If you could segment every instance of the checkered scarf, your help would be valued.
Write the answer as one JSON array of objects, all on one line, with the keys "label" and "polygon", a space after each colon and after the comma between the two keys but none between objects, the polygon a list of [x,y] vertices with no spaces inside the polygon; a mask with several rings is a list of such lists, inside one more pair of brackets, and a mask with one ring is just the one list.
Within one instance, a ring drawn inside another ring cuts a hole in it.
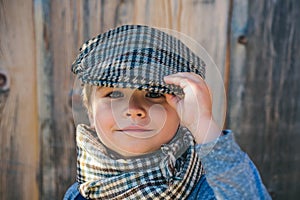
[{"label": "checkered scarf", "polygon": [[199,180],[203,172],[202,166],[194,147],[195,142],[191,133],[184,127],[179,128],[174,138],[168,144],[162,145],[161,149],[156,152],[143,156],[127,159],[122,158],[118,155],[105,147],[97,137],[97,133],[85,125],[78,125],[76,138],[77,142],[77,180],[80,184],[79,188],[80,192],[85,198],[92,199],[178,199],[185,199],[190,193]]}]

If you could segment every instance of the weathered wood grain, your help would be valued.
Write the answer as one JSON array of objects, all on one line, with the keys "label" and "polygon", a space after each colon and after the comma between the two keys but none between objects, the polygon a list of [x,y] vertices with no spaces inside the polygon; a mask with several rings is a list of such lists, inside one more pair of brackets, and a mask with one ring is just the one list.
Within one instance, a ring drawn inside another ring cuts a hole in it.
[{"label": "weathered wood grain", "polygon": [[38,124],[36,94],[36,80],[34,32],[32,1],[28,0],[23,1],[19,4],[15,4],[7,0],[0,0],[0,71],[4,70],[9,81],[9,89],[0,92],[0,172],[0,199],[38,199],[38,182],[36,179],[38,168],[38,151],[39,147],[37,130]]},{"label": "weathered wood grain", "polygon": [[[0,199],[61,199],[68,186],[75,181],[76,172],[75,131],[72,116],[71,101],[74,78],[69,69],[82,43],[100,33],[123,24],[143,24],[177,30],[193,38],[205,48],[218,67],[208,71],[207,79],[214,92],[214,112],[220,124],[224,119],[223,115],[226,104],[221,93],[224,91],[222,79],[229,81],[228,91],[229,107],[226,126],[236,132],[237,140],[258,166],[265,183],[275,199],[293,199],[299,197],[298,184],[299,149],[300,105],[299,69],[300,41],[299,0],[260,1],[236,0],[80,0],[76,1],[62,0],[27,0],[20,2],[5,0],[0,0],[0,72],[4,70],[9,79],[9,89],[2,90],[0,77],[0,163]],[[226,64],[226,55],[230,56]],[[214,79],[219,76],[219,83]]]},{"label": "weathered wood grain", "polygon": [[261,172],[262,177],[274,199],[295,199],[300,195],[298,177],[300,177],[299,165],[300,143],[299,130],[300,124],[299,120],[300,92],[298,81],[300,77],[299,59],[300,51],[300,41],[299,37],[300,29],[299,12],[300,4],[298,0],[284,1],[248,1],[234,0],[234,13],[232,21],[232,33],[231,42],[232,46],[229,95],[230,107],[228,114],[228,126],[237,131],[238,141],[254,160]]},{"label": "weathered wood grain", "polygon": [[62,199],[67,188],[71,183],[75,181],[76,169],[75,137],[70,98],[70,93],[73,83],[70,71],[70,67],[73,59],[78,48],[78,38],[83,36],[79,32],[77,18],[81,11],[69,9],[73,6],[77,8],[76,2],[64,1],[63,4],[58,1],[35,1],[35,25],[36,35],[37,61],[38,92],[39,108],[39,115],[40,155],[40,185],[40,198],[45,199]]},{"label": "weathered wood grain", "polygon": [[37,82],[37,97],[38,101],[39,131],[40,162],[39,169],[39,184],[40,198],[45,199],[54,199],[56,195],[56,186],[55,182],[56,178],[56,166],[55,164],[56,160],[55,143],[56,137],[54,126],[55,126],[54,121],[56,116],[54,114],[54,89],[53,84],[54,80],[53,73],[53,46],[51,38],[51,21],[50,17],[51,9],[50,1],[34,1],[34,17],[36,37],[35,35],[36,45]]}]

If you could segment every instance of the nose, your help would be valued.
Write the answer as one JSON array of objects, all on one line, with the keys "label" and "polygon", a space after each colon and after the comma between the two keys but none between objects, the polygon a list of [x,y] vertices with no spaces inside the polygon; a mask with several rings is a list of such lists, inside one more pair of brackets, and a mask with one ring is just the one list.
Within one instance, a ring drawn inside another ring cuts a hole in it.
[{"label": "nose", "polygon": [[144,112],[142,110],[130,109],[126,112],[126,117],[130,117],[135,119],[138,118],[144,118],[145,116]]},{"label": "nose", "polygon": [[127,110],[125,112],[125,116],[134,119],[141,119],[146,117],[146,112],[145,107],[143,103],[143,101],[140,96],[135,96],[135,94],[133,94],[129,101],[129,105]]}]

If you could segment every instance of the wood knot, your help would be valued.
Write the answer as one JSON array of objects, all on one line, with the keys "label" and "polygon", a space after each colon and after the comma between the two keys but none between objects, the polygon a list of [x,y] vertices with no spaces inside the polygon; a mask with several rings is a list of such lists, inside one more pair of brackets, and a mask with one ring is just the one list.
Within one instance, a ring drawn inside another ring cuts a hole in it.
[{"label": "wood knot", "polygon": [[240,35],[238,38],[238,43],[244,45],[246,45],[248,42],[248,38],[244,35]]},{"label": "wood knot", "polygon": [[1,93],[5,92],[9,90],[9,80],[8,75],[4,70],[0,70],[0,93]]}]

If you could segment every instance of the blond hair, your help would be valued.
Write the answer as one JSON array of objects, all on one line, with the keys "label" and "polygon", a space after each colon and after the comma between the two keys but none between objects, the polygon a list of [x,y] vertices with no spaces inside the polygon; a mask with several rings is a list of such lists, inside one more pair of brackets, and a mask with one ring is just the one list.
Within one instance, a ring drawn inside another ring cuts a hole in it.
[{"label": "blond hair", "polygon": [[92,109],[91,108],[91,102],[93,90],[94,86],[89,84],[85,84],[83,85],[82,94],[82,101],[84,106],[87,110],[88,113],[91,113]]}]

